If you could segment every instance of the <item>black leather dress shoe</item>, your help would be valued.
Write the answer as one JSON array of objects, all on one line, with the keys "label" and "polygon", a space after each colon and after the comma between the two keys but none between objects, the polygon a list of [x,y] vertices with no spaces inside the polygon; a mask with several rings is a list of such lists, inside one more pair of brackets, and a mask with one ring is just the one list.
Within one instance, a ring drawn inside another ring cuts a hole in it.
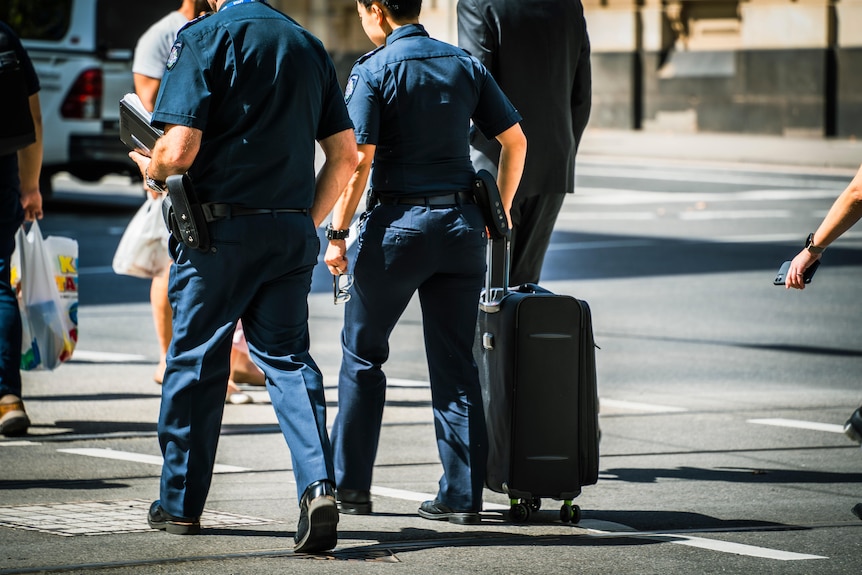
[{"label": "black leather dress shoe", "polygon": [[435,500],[429,501],[422,502],[417,514],[426,519],[435,520],[447,520],[452,523],[461,524],[477,524],[481,522],[481,518],[479,512],[458,512]]},{"label": "black leather dress shoe", "polygon": [[862,406],[854,411],[846,422],[844,428],[845,434],[852,440],[858,443],[862,443]]},{"label": "black leather dress shoe", "polygon": [[185,518],[170,515],[163,510],[160,504],[160,500],[157,500],[152,503],[148,513],[148,524],[151,528],[166,531],[167,533],[179,535],[194,535],[200,533],[201,527],[199,518]]},{"label": "black leather dress shoe", "polygon": [[372,513],[372,504],[370,491],[366,490],[354,490],[341,488],[337,490],[337,497],[340,512],[345,514],[368,515]]},{"label": "black leather dress shoe", "polygon": [[337,545],[337,526],[339,515],[335,497],[335,492],[333,483],[327,480],[320,480],[309,485],[302,496],[300,506],[300,516],[295,537],[294,553],[314,553],[332,550]]}]

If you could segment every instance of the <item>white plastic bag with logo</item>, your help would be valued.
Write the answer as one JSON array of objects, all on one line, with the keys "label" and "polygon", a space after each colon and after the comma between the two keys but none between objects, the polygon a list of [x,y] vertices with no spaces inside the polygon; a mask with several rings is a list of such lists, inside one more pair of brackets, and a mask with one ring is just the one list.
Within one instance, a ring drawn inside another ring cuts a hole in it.
[{"label": "white plastic bag with logo", "polygon": [[146,201],[137,212],[128,225],[119,243],[113,259],[112,266],[116,274],[147,278],[152,278],[160,275],[171,262],[168,250],[168,231],[162,215],[162,198],[155,199],[148,196]]},{"label": "white plastic bag with logo", "polygon": [[22,317],[22,349],[21,370],[45,369],[51,370],[71,358],[77,342],[78,274],[78,245],[75,239],[54,236],[43,238],[38,222],[34,222],[26,235],[23,227],[17,232],[15,253],[12,260],[13,285],[18,284],[20,288],[19,305]]}]

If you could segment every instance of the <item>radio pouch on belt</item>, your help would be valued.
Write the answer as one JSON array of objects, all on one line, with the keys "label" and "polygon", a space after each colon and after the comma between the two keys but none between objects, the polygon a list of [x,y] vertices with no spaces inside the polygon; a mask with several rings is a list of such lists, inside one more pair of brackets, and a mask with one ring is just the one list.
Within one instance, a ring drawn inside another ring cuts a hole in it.
[{"label": "radio pouch on belt", "polygon": [[497,184],[491,173],[483,169],[477,172],[474,182],[473,193],[476,202],[483,214],[491,239],[496,240],[510,237],[510,230]]},{"label": "radio pouch on belt", "polygon": [[210,242],[207,225],[200,203],[197,198],[191,180],[187,174],[169,176],[166,181],[168,191],[168,195],[163,206],[166,223],[174,238],[193,249],[204,251],[209,249]]}]

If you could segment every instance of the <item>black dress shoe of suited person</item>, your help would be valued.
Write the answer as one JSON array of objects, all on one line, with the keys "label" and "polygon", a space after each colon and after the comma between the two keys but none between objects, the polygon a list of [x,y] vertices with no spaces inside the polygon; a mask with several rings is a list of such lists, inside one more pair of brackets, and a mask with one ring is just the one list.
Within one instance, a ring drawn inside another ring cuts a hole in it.
[{"label": "black dress shoe of suited person", "polygon": [[854,411],[846,422],[844,428],[845,434],[852,440],[858,443],[862,443],[862,406]]},{"label": "black dress shoe of suited person", "polygon": [[331,550],[337,545],[337,525],[339,518],[339,514],[335,496],[334,484],[327,480],[320,480],[309,485],[302,496],[300,504],[300,516],[295,537],[294,553],[315,553]]},{"label": "black dress shoe of suited person", "polygon": [[148,523],[151,528],[165,531],[168,533],[178,535],[194,535],[200,533],[201,527],[199,518],[196,519],[173,516],[165,512],[160,505],[160,500],[157,500],[152,503],[148,513]]},{"label": "black dress shoe of suited person", "polygon": [[457,512],[436,500],[432,501],[429,500],[422,503],[417,513],[425,519],[436,520],[447,520],[452,523],[468,525],[480,523],[481,519],[479,512]]},{"label": "black dress shoe of suited person", "polygon": [[372,513],[372,504],[370,491],[366,490],[355,490],[339,488],[337,494],[339,509],[341,513],[360,515],[368,515]]}]

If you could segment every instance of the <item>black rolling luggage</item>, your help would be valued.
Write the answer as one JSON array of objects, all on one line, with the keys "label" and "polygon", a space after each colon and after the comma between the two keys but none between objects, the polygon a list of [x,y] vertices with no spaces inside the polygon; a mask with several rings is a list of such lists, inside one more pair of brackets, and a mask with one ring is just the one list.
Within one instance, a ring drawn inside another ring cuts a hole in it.
[{"label": "black rolling luggage", "polygon": [[525,522],[533,510],[539,509],[542,497],[563,501],[560,513],[561,521],[578,523],[581,509],[571,501],[581,493],[582,486],[595,484],[598,478],[599,440],[595,351],[590,310],[587,303],[570,296],[554,294],[534,284],[508,289],[508,252],[503,259],[502,287],[493,286],[492,252],[501,249],[508,251],[508,239],[489,242],[486,286],[480,301],[475,354],[479,370],[489,438],[489,454],[486,484],[489,489],[510,496],[510,519]]}]

